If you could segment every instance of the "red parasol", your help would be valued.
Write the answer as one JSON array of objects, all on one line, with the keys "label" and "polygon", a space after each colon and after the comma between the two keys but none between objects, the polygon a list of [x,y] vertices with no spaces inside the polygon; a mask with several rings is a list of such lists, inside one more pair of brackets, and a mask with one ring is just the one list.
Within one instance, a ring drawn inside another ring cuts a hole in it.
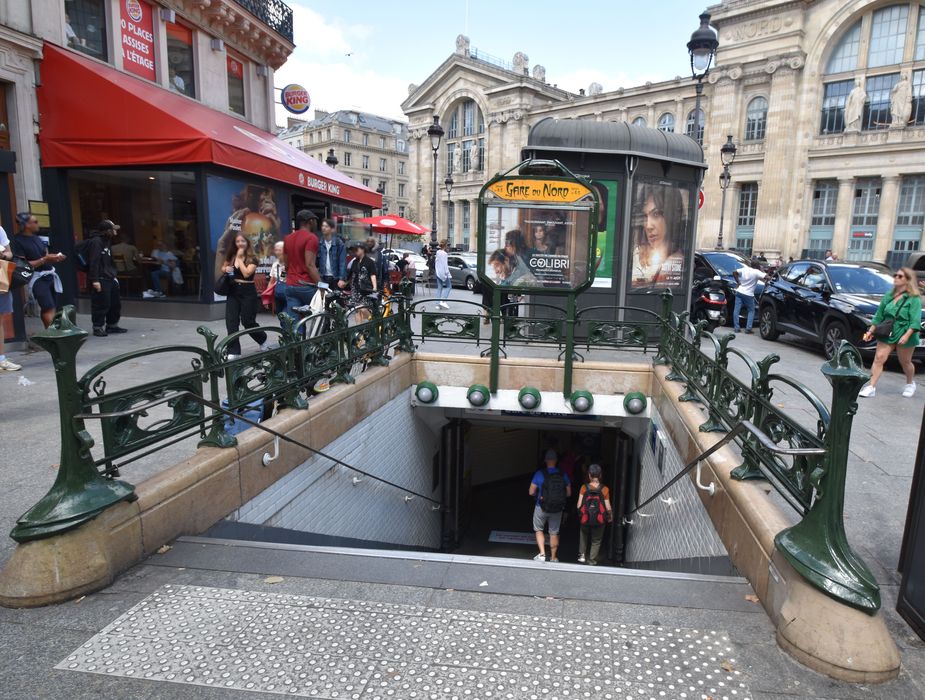
[{"label": "red parasol", "polygon": [[356,219],[354,222],[370,226],[375,233],[393,233],[413,235],[423,235],[430,232],[430,229],[421,226],[401,217],[385,215],[381,216],[368,217]]}]

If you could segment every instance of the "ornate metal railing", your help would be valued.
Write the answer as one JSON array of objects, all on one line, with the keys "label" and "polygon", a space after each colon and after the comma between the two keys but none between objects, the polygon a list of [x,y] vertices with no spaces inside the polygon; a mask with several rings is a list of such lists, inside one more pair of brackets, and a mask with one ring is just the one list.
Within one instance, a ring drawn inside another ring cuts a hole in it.
[{"label": "ornate metal railing", "polygon": [[[559,349],[567,389],[570,385],[576,338],[589,350],[657,351],[651,362],[671,366],[666,378],[686,385],[679,400],[702,402],[709,414],[700,431],[730,433],[741,451],[742,463],[732,474],[739,479],[766,478],[803,519],[777,535],[776,545],[796,569],[827,594],[870,613],[880,607],[879,589],[868,569],[848,546],[842,519],[850,431],[859,389],[868,378],[856,349],[844,342],[822,371],[834,390],[830,407],[800,382],[770,371],[779,358],[772,354],[757,362],[731,345],[734,335],[716,336],[671,311],[671,293],[663,293],[661,314],[631,307],[593,307],[579,312],[539,303],[489,307],[453,300],[471,313],[427,308],[434,300],[409,303],[402,295],[393,295],[388,316],[375,304],[368,321],[352,324],[335,308],[333,317],[313,317],[294,325],[283,315],[280,326],[259,328],[278,339],[278,347],[254,355],[228,359],[229,343],[250,331],[241,331],[220,340],[207,327],[199,328],[205,347],[189,345],[148,348],[114,357],[93,367],[79,381],[76,375],[76,353],[88,335],[74,324],[74,309],[66,306],[48,329],[34,339],[53,356],[60,403],[62,454],[57,480],[47,495],[19,520],[11,535],[22,542],[63,532],[91,519],[108,506],[133,497],[133,487],[116,479],[119,467],[176,441],[199,434],[200,444],[227,447],[236,442],[227,430],[223,413],[274,402],[282,407],[303,408],[321,381],[348,382],[370,364],[387,364],[391,347],[414,352],[412,339],[488,343],[494,366],[506,345],[540,345]],[[190,369],[172,376],[110,391],[106,377],[113,369],[168,353],[188,354]],[[808,403],[815,425],[801,424],[772,401],[777,392],[791,394]],[[84,422],[91,417],[101,423],[102,455],[93,456],[94,441]],[[158,416],[149,413],[154,406],[168,409]],[[413,323],[421,323],[417,336],[412,335]]]},{"label": "ornate metal railing", "polygon": [[293,10],[281,0],[235,0],[235,2],[244,8],[289,42],[293,43]]}]

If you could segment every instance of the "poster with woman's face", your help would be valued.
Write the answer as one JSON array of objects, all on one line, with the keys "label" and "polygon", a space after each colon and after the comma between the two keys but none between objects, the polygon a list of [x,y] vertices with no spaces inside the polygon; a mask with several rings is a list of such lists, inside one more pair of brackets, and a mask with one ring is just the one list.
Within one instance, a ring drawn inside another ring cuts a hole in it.
[{"label": "poster with woman's face", "polygon": [[632,217],[632,267],[630,277],[631,289],[662,288],[676,288],[684,285],[686,261],[690,243],[690,207],[692,186],[655,179],[640,178],[634,182]]},{"label": "poster with woman's face", "polygon": [[491,206],[486,209],[486,230],[485,271],[488,277],[500,286],[550,290],[563,290],[574,289],[586,281],[588,270],[588,246],[589,210],[552,207],[517,207]]}]

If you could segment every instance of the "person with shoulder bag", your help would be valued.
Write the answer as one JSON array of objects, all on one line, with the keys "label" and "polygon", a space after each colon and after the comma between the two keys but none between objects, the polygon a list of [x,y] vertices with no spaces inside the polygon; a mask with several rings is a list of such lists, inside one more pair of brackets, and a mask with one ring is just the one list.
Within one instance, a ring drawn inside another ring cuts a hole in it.
[{"label": "person with shoulder bag", "polygon": [[[4,345],[5,339],[5,333],[3,324],[5,316],[12,314],[13,308],[13,301],[9,286],[9,280],[7,280],[7,289],[0,292],[0,372],[7,371],[17,371],[21,370],[21,365],[14,363],[6,358]],[[4,229],[0,225],[0,260],[12,260],[12,253],[10,245],[10,241]]]},{"label": "person with shoulder bag", "polygon": [[[577,506],[579,517],[579,547],[578,562],[597,566],[600,548],[606,526],[613,521],[613,514],[610,502],[610,493],[607,486],[602,485],[601,480],[602,470],[599,464],[591,464],[588,470],[588,483],[582,486],[578,497]],[[590,541],[590,554],[587,550]]]},{"label": "person with shoulder bag", "polygon": [[916,273],[909,267],[904,267],[896,271],[893,277],[894,288],[883,297],[876,313],[871,320],[871,325],[862,337],[865,342],[877,339],[876,352],[871,369],[871,382],[859,392],[859,397],[870,398],[876,396],[876,385],[882,373],[884,365],[891,353],[895,350],[906,379],[906,384],[902,392],[902,397],[911,398],[917,389],[914,381],[915,369],[912,359],[915,348],[919,346],[919,336],[922,306]]}]

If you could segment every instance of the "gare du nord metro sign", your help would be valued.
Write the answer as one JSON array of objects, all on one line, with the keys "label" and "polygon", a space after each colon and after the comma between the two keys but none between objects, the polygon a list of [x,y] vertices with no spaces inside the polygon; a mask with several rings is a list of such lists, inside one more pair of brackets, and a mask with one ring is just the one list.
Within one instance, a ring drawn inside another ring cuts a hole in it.
[{"label": "gare du nord metro sign", "polygon": [[595,269],[596,229],[599,202],[595,191],[577,177],[501,176],[488,182],[481,191],[478,242],[479,249],[478,270],[481,281],[491,287],[516,292],[567,295],[582,291],[592,284]]}]

